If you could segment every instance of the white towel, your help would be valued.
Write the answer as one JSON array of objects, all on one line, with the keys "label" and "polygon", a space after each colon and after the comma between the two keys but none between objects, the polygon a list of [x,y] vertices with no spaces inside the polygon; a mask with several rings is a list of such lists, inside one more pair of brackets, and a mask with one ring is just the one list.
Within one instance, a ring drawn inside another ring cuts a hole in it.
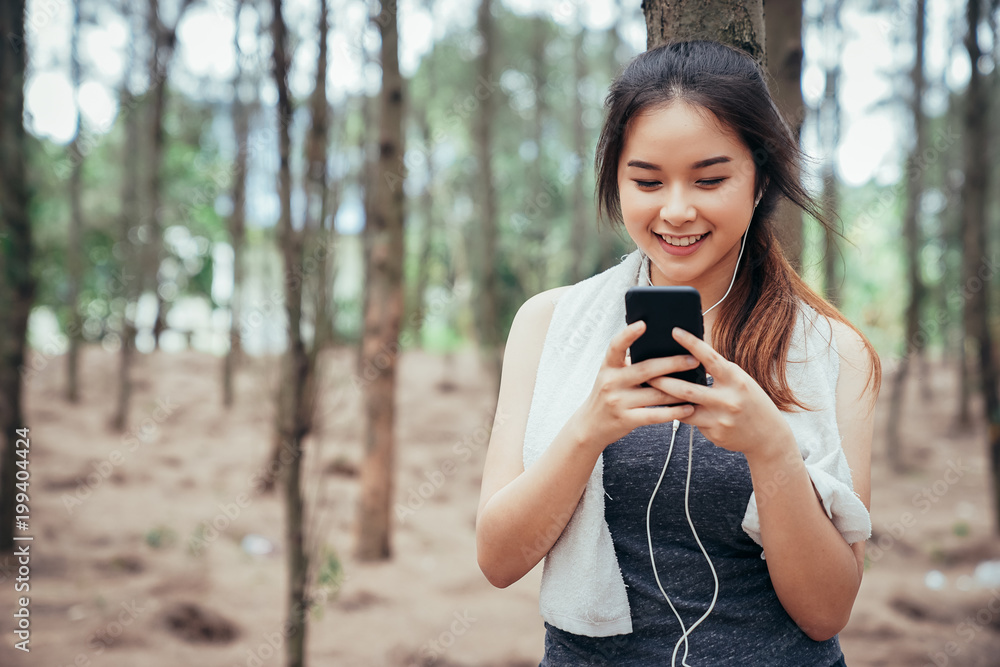
[{"label": "white towel", "polygon": [[[624,298],[627,288],[648,281],[648,258],[637,248],[617,265],[564,291],[556,302],[540,359],[524,438],[523,459],[525,468],[533,465],[589,394],[612,338],[626,327]],[[626,589],[604,513],[603,455],[596,464],[574,514],[545,559],[540,595],[540,615],[550,624],[573,634],[601,637],[633,632]],[[789,362],[787,376],[794,394],[815,411],[782,413],[789,423],[826,512],[849,543],[867,539],[871,530],[869,513],[855,493],[836,423],[835,393],[839,364],[830,324],[805,305],[795,328]],[[755,499],[751,494],[742,526],[745,532],[760,545],[760,526]]]}]

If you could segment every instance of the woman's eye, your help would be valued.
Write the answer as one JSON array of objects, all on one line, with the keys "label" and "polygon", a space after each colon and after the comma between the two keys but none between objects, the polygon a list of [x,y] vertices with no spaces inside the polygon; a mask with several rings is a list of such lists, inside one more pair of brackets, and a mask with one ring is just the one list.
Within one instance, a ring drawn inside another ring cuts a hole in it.
[{"label": "woman's eye", "polygon": [[718,178],[716,179],[703,179],[697,182],[701,185],[706,186],[713,186],[721,184],[726,178]]},{"label": "woman's eye", "polygon": [[657,181],[642,181],[636,180],[635,183],[640,188],[652,188],[658,186],[660,183]]}]

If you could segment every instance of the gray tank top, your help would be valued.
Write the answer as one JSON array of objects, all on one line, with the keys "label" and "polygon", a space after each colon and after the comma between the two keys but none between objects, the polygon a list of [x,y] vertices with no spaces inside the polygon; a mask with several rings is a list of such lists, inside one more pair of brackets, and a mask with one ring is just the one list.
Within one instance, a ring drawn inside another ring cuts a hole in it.
[{"label": "gray tank top", "polygon": [[[695,428],[690,497],[691,518],[719,576],[719,596],[711,615],[688,636],[688,664],[695,667],[827,667],[840,663],[842,654],[837,637],[823,642],[813,641],[797,627],[780,603],[773,588],[761,549],[740,528],[753,487],[745,455],[716,447]],[[683,632],[656,584],[649,556],[646,528],[646,508],[664,463],[670,441],[672,424],[657,424],[638,428],[606,448],[603,457],[606,518],[626,587],[633,625],[631,634],[604,637],[574,635],[546,623],[545,654],[540,667],[596,665],[669,667],[674,647]],[[680,425],[671,458],[651,511],[651,529],[656,565],[661,582],[687,628],[702,616],[711,603],[714,585],[709,567],[690,531],[684,510],[684,492],[688,460],[689,425]],[[680,665],[684,647],[682,643],[675,665]]]}]

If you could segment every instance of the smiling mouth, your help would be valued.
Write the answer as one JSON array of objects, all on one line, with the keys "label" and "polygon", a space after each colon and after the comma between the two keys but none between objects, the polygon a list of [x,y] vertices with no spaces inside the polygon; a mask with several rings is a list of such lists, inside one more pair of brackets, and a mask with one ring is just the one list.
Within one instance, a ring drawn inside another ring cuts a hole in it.
[{"label": "smiling mouth", "polygon": [[709,234],[707,233],[703,234],[680,237],[672,237],[661,235],[659,235],[667,244],[676,247],[686,247],[695,243],[696,243]]}]

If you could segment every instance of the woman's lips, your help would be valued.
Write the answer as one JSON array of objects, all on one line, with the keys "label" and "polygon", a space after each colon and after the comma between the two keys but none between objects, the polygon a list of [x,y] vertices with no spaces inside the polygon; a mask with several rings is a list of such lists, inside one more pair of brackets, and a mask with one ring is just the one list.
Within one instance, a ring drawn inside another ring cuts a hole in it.
[{"label": "woman's lips", "polygon": [[705,241],[711,232],[707,232],[696,242],[686,246],[678,246],[672,245],[666,242],[663,237],[658,234],[656,235],[660,246],[663,250],[669,254],[677,256],[685,256],[694,253]]}]

